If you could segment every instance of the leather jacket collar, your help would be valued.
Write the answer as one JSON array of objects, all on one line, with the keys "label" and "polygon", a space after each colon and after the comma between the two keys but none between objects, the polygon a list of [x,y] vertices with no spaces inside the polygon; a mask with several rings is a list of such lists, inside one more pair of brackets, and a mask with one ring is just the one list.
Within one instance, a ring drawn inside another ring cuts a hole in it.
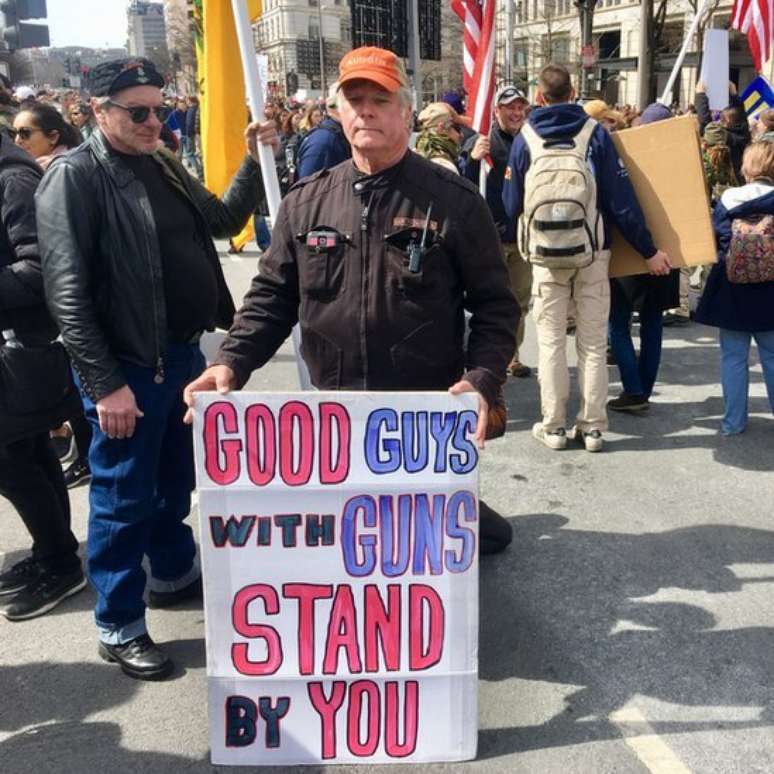
[{"label": "leather jacket collar", "polygon": [[351,165],[351,178],[353,189],[356,195],[360,196],[378,189],[386,189],[391,185],[394,179],[401,171],[404,165],[412,154],[411,150],[407,149],[405,155],[393,166],[372,175],[364,175],[355,165],[354,160]]}]

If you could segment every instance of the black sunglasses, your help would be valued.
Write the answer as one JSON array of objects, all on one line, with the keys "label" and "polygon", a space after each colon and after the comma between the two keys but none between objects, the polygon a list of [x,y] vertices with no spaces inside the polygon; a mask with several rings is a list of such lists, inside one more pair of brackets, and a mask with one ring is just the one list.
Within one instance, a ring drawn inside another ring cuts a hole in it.
[{"label": "black sunglasses", "polygon": [[172,111],[169,107],[162,105],[151,108],[146,106],[127,106],[112,100],[107,100],[107,103],[115,107],[121,108],[127,112],[132,122],[136,124],[141,124],[148,120],[151,110],[158,120],[163,123],[168,119]]},{"label": "black sunglasses", "polygon": [[22,127],[17,129],[11,129],[10,131],[13,138],[18,137],[25,141],[29,140],[34,132],[43,131],[39,128],[34,128]]}]

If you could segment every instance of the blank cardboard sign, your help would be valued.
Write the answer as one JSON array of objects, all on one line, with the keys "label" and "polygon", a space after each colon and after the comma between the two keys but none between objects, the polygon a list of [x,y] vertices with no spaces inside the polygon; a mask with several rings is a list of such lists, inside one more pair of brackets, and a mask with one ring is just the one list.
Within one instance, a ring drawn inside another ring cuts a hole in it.
[{"label": "blank cardboard sign", "polygon": [[[615,133],[611,135],[628,172],[656,246],[668,253],[674,267],[693,266],[715,263],[717,259],[696,118],[692,116],[682,116]],[[617,277],[647,273],[647,264],[615,228],[613,237],[610,276]]]}]

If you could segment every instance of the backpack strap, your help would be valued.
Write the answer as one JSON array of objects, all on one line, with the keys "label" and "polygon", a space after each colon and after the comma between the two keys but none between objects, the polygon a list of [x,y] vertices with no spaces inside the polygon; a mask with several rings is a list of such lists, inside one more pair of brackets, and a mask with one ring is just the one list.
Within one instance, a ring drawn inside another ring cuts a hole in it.
[{"label": "backpack strap", "polygon": [[576,147],[582,154],[584,158],[587,156],[589,145],[594,132],[598,124],[593,118],[589,117],[579,132],[574,138]]},{"label": "backpack strap", "polygon": [[543,148],[543,139],[539,136],[535,130],[530,124],[525,122],[520,131],[521,135],[524,139],[530,153],[532,161]]}]

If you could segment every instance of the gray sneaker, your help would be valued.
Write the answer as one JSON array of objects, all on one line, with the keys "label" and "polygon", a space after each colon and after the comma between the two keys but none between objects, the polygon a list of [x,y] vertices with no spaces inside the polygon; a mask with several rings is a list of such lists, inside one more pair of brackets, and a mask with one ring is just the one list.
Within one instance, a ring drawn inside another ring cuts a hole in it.
[{"label": "gray sneaker", "polygon": [[570,437],[583,443],[587,452],[598,452],[602,450],[603,446],[603,440],[601,431],[597,429],[589,431],[582,431],[575,425],[571,430]]},{"label": "gray sneaker", "polygon": [[532,433],[534,438],[540,441],[549,448],[555,450],[565,449],[567,444],[566,432],[564,428],[559,428],[552,431],[545,430],[542,422],[538,422],[533,425]]}]

